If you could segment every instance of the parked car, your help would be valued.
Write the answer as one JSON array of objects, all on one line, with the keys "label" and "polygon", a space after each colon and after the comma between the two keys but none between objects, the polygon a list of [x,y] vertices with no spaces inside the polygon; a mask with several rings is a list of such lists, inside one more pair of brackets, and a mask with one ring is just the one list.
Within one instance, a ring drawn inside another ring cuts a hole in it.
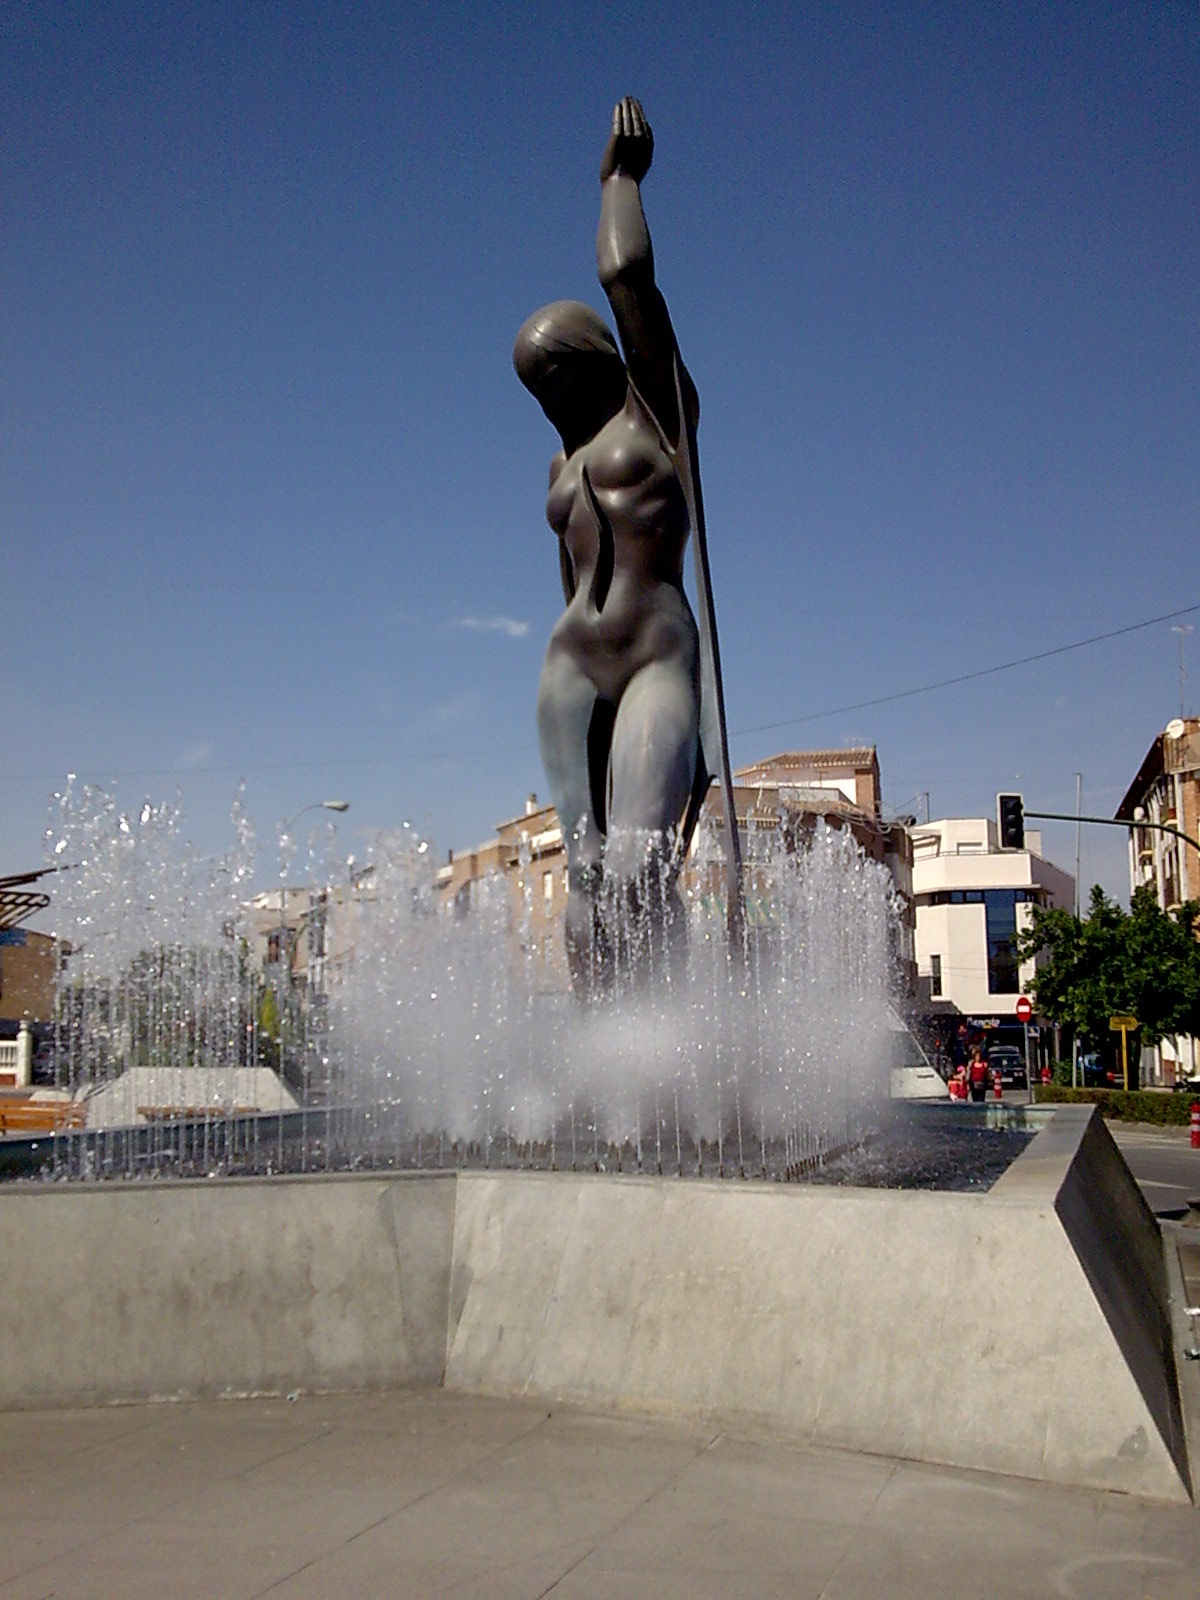
[{"label": "parked car", "polygon": [[988,1072],[1000,1071],[1002,1085],[1022,1088],[1027,1087],[1027,1081],[1025,1061],[1020,1051],[1014,1046],[1001,1045],[990,1048],[987,1053]]}]

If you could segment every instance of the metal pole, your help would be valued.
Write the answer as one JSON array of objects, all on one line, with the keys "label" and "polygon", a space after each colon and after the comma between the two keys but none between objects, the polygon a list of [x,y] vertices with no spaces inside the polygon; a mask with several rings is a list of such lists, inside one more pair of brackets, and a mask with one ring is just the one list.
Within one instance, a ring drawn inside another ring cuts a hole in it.
[{"label": "metal pole", "polygon": [[1040,820],[1063,820],[1100,825],[1120,827],[1128,829],[1141,828],[1149,829],[1170,834],[1189,845],[1200,854],[1200,843],[1180,830],[1169,825],[1155,822],[1146,819],[1130,820],[1115,818],[1102,818],[1094,816],[1081,816],[1076,814],[1052,813],[1025,810],[1023,815]]},{"label": "metal pole", "polygon": [[[284,1080],[284,1051],[287,1008],[291,985],[290,961],[287,957],[286,898],[286,862],[281,877],[280,896],[279,959],[279,1055],[278,1072],[281,1087]],[[281,844],[297,820],[309,811],[323,809],[344,814],[349,808],[349,802],[342,800],[326,800],[319,802],[311,802],[300,808],[285,821],[281,830]],[[282,1113],[279,1118],[280,1138],[280,1157],[282,1154]]]},{"label": "metal pole", "polygon": [[1082,774],[1077,772],[1076,839],[1075,880],[1075,905],[1074,914],[1077,921],[1080,915],[1080,884],[1081,862],[1081,826],[1082,822],[1081,807]]}]

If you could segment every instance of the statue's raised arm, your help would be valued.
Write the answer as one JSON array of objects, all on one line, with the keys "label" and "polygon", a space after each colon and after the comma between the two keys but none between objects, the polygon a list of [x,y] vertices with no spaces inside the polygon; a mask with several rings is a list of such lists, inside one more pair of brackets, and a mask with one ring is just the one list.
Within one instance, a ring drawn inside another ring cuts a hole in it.
[{"label": "statue's raised arm", "polygon": [[[728,773],[695,441],[698,401],[683,367],[666,304],[656,285],[653,256],[639,189],[653,156],[653,136],[638,102],[619,102],[601,166],[602,200],[597,249],[599,274],[616,319],[621,348],[596,312],[578,301],[556,301],[537,310],[517,332],[514,367],[559,435],[562,446],[551,463],[547,519],[556,535],[565,607],[550,636],[537,696],[539,743],[567,854],[569,891],[565,913],[565,944],[573,985],[582,998],[603,993],[622,972],[634,981],[673,981],[686,959],[686,918],[676,882],[711,777]],[[694,532],[700,627],[684,589],[684,555]],[[736,833],[731,829],[729,860],[736,868]]]},{"label": "statue's raised arm", "polygon": [[698,396],[681,358],[665,300],[655,282],[653,251],[640,196],[640,185],[653,162],[653,132],[638,100],[627,96],[614,107],[612,130],[601,161],[601,213],[597,239],[597,262],[600,281],[612,307],[630,379],[673,447],[678,444],[680,424],[676,403],[675,363],[678,358],[681,386],[694,428],[698,420]]}]

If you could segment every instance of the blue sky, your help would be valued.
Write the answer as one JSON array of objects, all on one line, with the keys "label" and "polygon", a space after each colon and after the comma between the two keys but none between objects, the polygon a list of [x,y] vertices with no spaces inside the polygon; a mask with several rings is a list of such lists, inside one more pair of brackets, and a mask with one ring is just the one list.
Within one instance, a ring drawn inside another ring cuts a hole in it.
[{"label": "blue sky", "polygon": [[[734,762],[789,748],[875,743],[889,807],[943,815],[991,813],[997,789],[1023,789],[1028,807],[1070,811],[1081,771],[1085,811],[1111,814],[1156,732],[1180,709],[1179,638],[1168,621],[971,683],[855,710],[838,710],[1200,605],[1200,184],[1200,6],[1164,0],[1154,5],[452,5],[7,5],[0,26],[4,186],[0,249],[0,556],[7,626],[0,676],[0,873],[40,865],[48,796],[70,770],[135,804],[181,793],[197,850],[225,849],[237,782],[261,837],[309,800],[345,796],[344,852],[410,817],[444,848],[475,844],[543,782],[532,713],[544,643],[562,601],[543,501],[553,435],[509,366],[515,329],[544,300],[572,296],[606,310],[594,269],[598,162],[617,97],[638,94],[656,131],[656,160],[644,190],[659,276],[702,401],[701,454]],[[1082,878],[1125,891],[1123,834],[1085,829]],[[1200,710],[1200,611],[1186,647],[1188,712]],[[1073,867],[1075,829],[1046,828],[1051,857]]]}]

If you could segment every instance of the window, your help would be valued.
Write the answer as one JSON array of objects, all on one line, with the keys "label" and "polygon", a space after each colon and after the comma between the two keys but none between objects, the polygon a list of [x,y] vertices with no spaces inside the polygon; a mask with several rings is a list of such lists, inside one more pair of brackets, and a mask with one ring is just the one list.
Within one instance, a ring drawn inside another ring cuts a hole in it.
[{"label": "window", "polygon": [[543,874],[543,901],[548,904],[553,901],[554,893],[554,888],[553,875],[552,871],[545,871]]},{"label": "window", "polygon": [[1041,891],[1034,888],[1020,888],[1011,890],[986,891],[977,889],[940,890],[914,896],[916,906],[975,904],[985,903],[988,895],[1000,894],[1010,896],[1014,903],[1028,902],[1040,903]]},{"label": "window", "polygon": [[1015,948],[1016,928],[1016,906],[1018,898],[1025,899],[1026,891],[1000,889],[984,891],[989,994],[1006,994],[1019,992],[1019,974]]},{"label": "window", "polygon": [[940,954],[933,954],[930,958],[930,997],[939,997],[942,993],[942,964]]}]

